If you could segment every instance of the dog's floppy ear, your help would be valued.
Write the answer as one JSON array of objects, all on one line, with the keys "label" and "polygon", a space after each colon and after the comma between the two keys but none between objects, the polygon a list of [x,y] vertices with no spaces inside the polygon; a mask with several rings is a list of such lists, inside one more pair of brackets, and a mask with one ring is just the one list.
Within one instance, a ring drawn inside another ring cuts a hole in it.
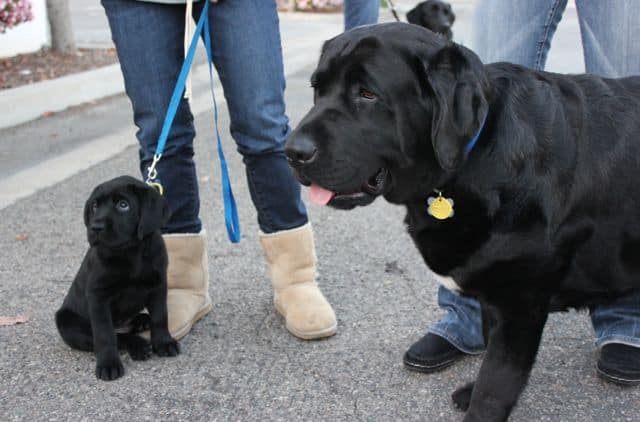
[{"label": "dog's floppy ear", "polygon": [[421,25],[423,25],[422,18],[421,8],[420,4],[409,11],[406,15],[407,21],[412,24]]},{"label": "dog's floppy ear", "polygon": [[488,84],[480,61],[472,52],[461,46],[450,44],[439,50],[428,62],[426,66],[427,79],[433,95],[433,113],[431,129],[431,137],[433,149],[437,160],[441,168],[446,171],[453,171],[463,162],[465,146],[471,141],[481,128],[488,110],[488,104],[485,92]]},{"label": "dog's floppy ear", "polygon": [[138,224],[138,238],[141,240],[147,235],[162,228],[169,220],[171,213],[166,199],[153,188],[148,186],[136,188],[140,203],[140,218]]},{"label": "dog's floppy ear", "polygon": [[85,227],[89,227],[89,222],[91,215],[91,206],[95,199],[98,195],[99,187],[95,187],[97,188],[94,188],[89,197],[86,201],[84,206],[83,215]]},{"label": "dog's floppy ear", "polygon": [[83,212],[84,222],[85,227],[88,227],[89,223],[91,209],[91,205],[93,201],[93,196],[90,196],[85,203]]}]

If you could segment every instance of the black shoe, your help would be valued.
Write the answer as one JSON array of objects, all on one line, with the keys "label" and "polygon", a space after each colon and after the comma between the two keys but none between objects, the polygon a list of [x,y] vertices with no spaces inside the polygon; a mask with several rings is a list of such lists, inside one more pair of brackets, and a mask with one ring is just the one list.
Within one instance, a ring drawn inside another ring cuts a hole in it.
[{"label": "black shoe", "polygon": [[403,359],[404,365],[411,370],[426,373],[434,372],[446,368],[465,355],[458,349],[445,339],[432,333],[428,333],[409,348],[405,353]]},{"label": "black shoe", "polygon": [[602,347],[600,356],[596,366],[598,375],[607,381],[623,385],[640,385],[640,348],[618,343],[609,343]]}]

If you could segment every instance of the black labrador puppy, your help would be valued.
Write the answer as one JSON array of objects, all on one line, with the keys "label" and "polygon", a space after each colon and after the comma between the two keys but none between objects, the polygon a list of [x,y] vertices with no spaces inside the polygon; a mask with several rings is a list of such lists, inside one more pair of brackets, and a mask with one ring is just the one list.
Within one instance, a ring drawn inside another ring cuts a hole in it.
[{"label": "black labrador puppy", "polygon": [[452,32],[451,28],[455,20],[455,15],[453,12],[450,4],[437,0],[428,0],[420,3],[412,9],[406,15],[407,21],[412,24],[418,25],[426,28],[436,33],[444,35],[448,40],[452,40]]},{"label": "black labrador puppy", "polygon": [[288,139],[284,150],[300,182],[310,186],[311,199],[343,210],[369,204],[379,196],[406,207],[406,226],[426,264],[442,281],[480,300],[487,348],[477,380],[453,393],[455,405],[467,411],[465,421],[506,421],[528,379],[549,312],[597,305],[640,287],[640,77],[607,79],[592,75],[562,75],[538,71],[507,63],[483,64],[473,52],[417,26],[397,22],[355,29],[326,42],[317,68],[312,77],[315,103]]},{"label": "black labrador puppy", "polygon": [[[96,187],[86,202],[84,209],[84,221],[90,246],[62,306],[54,316],[61,338],[71,347],[85,351],[94,351],[97,357],[96,376],[103,380],[113,380],[123,376],[124,370],[118,350],[125,348],[134,360],[144,360],[150,357],[152,348],[159,356],[176,356],[179,352],[179,344],[169,335],[167,311],[167,255],[160,229],[168,221],[170,213],[166,200],[153,188],[130,176],[121,176]],[[151,330],[151,343],[135,333],[147,330]],[[126,332],[116,333],[116,328],[129,327]],[[150,314],[140,313],[145,307]]]}]

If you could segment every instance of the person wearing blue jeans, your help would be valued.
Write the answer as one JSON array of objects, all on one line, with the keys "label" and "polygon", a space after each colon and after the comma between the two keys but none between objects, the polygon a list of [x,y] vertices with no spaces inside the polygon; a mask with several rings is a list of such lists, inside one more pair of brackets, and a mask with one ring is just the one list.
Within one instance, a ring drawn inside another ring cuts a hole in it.
[{"label": "person wearing blue jeans", "polygon": [[[251,199],[257,211],[261,244],[267,259],[276,309],[285,318],[287,330],[304,340],[333,336],[337,327],[334,311],[316,285],[316,260],[313,236],[298,184],[289,168],[282,148],[290,131],[284,100],[285,83],[278,16],[274,0],[220,0],[210,4],[209,15],[214,64],[220,78],[230,115],[230,132],[243,158]],[[167,108],[183,62],[186,20],[190,8],[195,19],[199,18],[204,1],[156,0],[150,1],[102,0],[124,76],[126,92],[132,103],[139,144],[140,169],[144,177],[152,160]],[[176,340],[185,335],[196,321],[212,309],[208,288],[206,237],[199,215],[200,207],[193,143],[195,130],[188,100],[182,98],[162,156],[157,166],[158,174],[172,213],[164,237],[169,257],[168,282],[169,330]]]},{"label": "person wearing blue jeans", "polygon": [[373,24],[377,23],[379,15],[380,0],[344,0],[343,10],[344,8],[344,30],[347,31],[358,26]]},{"label": "person wearing blue jeans", "polygon": [[[514,62],[538,70],[544,68],[553,35],[567,5],[567,0],[481,0],[477,7],[475,19],[474,50],[485,63],[500,61]],[[580,25],[585,63],[587,72],[607,77],[621,77],[640,73],[640,2],[633,0],[575,0]],[[458,295],[441,286],[438,291],[438,305],[448,313],[428,330],[427,334],[409,348],[402,359],[408,368],[422,372],[430,372],[445,368],[466,354],[480,354],[485,348],[481,324],[480,305],[475,299]],[[635,293],[590,309],[590,315],[597,338],[596,345],[602,349],[596,366],[598,374],[606,380],[622,384],[640,384],[640,293]]]}]

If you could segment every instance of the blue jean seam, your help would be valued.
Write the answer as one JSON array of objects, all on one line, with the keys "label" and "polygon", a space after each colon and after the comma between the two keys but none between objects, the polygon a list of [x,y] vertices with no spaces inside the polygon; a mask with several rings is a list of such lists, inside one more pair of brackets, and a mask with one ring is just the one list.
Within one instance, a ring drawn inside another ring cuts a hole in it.
[{"label": "blue jean seam", "polygon": [[245,164],[251,176],[248,181],[251,185],[252,189],[255,193],[256,198],[258,203],[255,204],[259,214],[259,220],[263,220],[268,227],[269,231],[266,227],[261,227],[262,230],[266,232],[270,232],[274,225],[273,221],[267,207],[264,206],[264,200],[262,192],[257,186],[254,180],[256,176],[252,167],[247,164]]},{"label": "blue jean seam", "polygon": [[460,342],[457,338],[451,336],[445,332],[437,328],[433,327],[428,330],[428,332],[439,336],[445,339],[449,342],[455,347],[459,350],[466,354],[474,355],[478,355],[484,352],[484,348],[478,349],[472,349],[462,346]]},{"label": "blue jean seam", "polygon": [[536,59],[534,65],[536,70],[541,70],[541,65],[542,55],[546,44],[549,39],[549,31],[551,26],[554,21],[554,17],[559,5],[561,0],[556,0],[553,5],[550,11],[546,22],[545,23],[545,31],[542,40],[538,44],[538,49],[536,53]]},{"label": "blue jean seam", "polygon": [[618,343],[640,348],[640,339],[636,337],[632,337],[623,335],[609,335],[599,338],[595,343],[596,347],[601,347],[607,344],[614,343]]}]

